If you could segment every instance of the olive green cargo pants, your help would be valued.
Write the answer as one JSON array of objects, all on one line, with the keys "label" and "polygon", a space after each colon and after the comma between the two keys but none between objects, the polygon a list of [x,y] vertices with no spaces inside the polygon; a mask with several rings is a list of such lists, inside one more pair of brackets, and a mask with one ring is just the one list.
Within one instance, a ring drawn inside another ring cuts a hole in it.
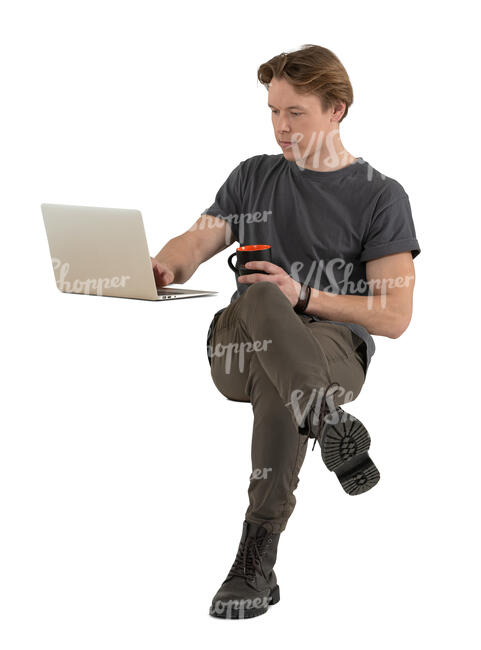
[{"label": "olive green cargo pants", "polygon": [[[245,516],[247,520],[258,524],[268,521],[273,525],[273,532],[283,532],[296,503],[294,493],[299,481],[299,474],[310,438],[298,432],[308,408],[312,408],[332,381],[339,382],[340,387],[328,403],[335,406],[352,401],[358,396],[365,380],[365,343],[345,325],[314,321],[308,314],[297,314],[287,298],[276,284],[266,281],[250,284],[237,300],[215,314],[210,325],[207,340],[207,351],[214,383],[220,392],[229,400],[251,402],[254,416],[251,450],[252,470],[248,491],[249,503]],[[332,389],[325,395],[331,395]]]}]

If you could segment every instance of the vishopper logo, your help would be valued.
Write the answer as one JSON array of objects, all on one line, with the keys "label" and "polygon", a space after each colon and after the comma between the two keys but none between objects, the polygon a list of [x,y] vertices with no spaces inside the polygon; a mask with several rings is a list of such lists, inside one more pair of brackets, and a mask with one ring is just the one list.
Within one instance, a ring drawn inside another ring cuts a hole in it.
[{"label": "vishopper logo", "polygon": [[270,597],[259,597],[261,596],[251,599],[231,599],[223,601],[219,600],[215,601],[212,607],[213,612],[223,616],[225,611],[225,618],[237,618],[242,619],[250,609],[262,609],[267,608],[270,603]]},{"label": "vishopper logo", "polygon": [[239,372],[243,373],[245,365],[245,353],[266,351],[269,344],[272,343],[272,339],[264,339],[245,342],[231,342],[224,344],[218,342],[215,346],[207,345],[207,352],[209,357],[221,357],[225,356],[225,373],[230,374],[232,366],[232,357],[233,353],[238,354]]},{"label": "vishopper logo", "polygon": [[[304,164],[313,151],[312,166],[314,170],[319,169],[322,145],[325,135],[325,131],[321,130],[312,132],[306,147],[301,151],[300,145],[305,136],[299,132],[293,133],[291,139],[292,145],[289,151],[291,150],[298,166],[303,172],[306,168]],[[335,170],[350,164],[350,159],[345,149],[340,155],[336,150],[333,141],[340,132],[338,128],[327,133],[326,142],[326,147],[330,155],[322,160],[326,166],[331,167]],[[367,173],[367,180],[372,181],[374,173],[374,168],[365,161],[356,159],[352,164],[365,165]],[[384,174],[377,172],[383,181],[387,178]]]},{"label": "vishopper logo", "polygon": [[111,288],[125,287],[127,282],[132,276],[113,276],[109,278],[92,278],[84,280],[79,280],[69,281],[65,279],[70,269],[70,265],[67,261],[63,263],[59,258],[52,258],[52,264],[55,271],[59,270],[59,275],[57,281],[57,286],[60,291],[76,293],[81,293],[88,294],[92,291],[96,291],[97,295],[102,296],[104,290]]},{"label": "vishopper logo", "polygon": [[[192,231],[206,229],[219,228],[223,227],[223,221],[227,221],[231,224],[239,224],[238,242],[243,242],[245,233],[245,224],[254,223],[267,222],[268,217],[272,214],[272,210],[264,210],[263,212],[259,211],[237,214],[229,214],[223,219],[219,218],[209,219],[207,214],[202,214],[200,221],[198,221],[189,229]],[[225,237],[225,241],[226,245],[229,245],[229,234],[226,228]]]},{"label": "vishopper logo", "polygon": [[343,411],[341,415],[337,409],[334,401],[334,397],[336,393],[344,397],[341,404],[353,401],[354,397],[353,391],[348,391],[339,384],[335,387],[326,392],[324,387],[317,388],[312,389],[309,399],[303,410],[301,410],[301,401],[305,394],[304,389],[296,389],[291,392],[291,399],[285,405],[286,407],[291,406],[293,415],[298,426],[307,426],[307,417],[309,412],[313,410],[313,425],[318,424],[321,413],[321,408],[323,400],[328,410],[328,414],[324,414],[323,423],[334,424],[352,419],[351,415]]},{"label": "vishopper logo", "polygon": [[257,468],[253,470],[250,476],[250,480],[259,479],[267,479],[269,474],[267,473],[272,472],[273,468],[271,467],[269,468]]},{"label": "vishopper logo", "polygon": [[[414,279],[415,275],[399,276],[391,278],[373,279],[368,280],[361,278],[356,282],[349,279],[353,272],[354,266],[352,262],[348,262],[340,257],[329,259],[326,265],[324,260],[313,261],[303,281],[299,278],[299,272],[304,269],[305,264],[300,261],[292,262],[289,275],[300,284],[309,285],[314,296],[318,290],[330,295],[353,295],[357,294],[368,297],[367,308],[372,309],[375,296],[381,296],[380,305],[384,309],[387,305],[387,296],[390,288],[408,286]],[[336,269],[338,276],[342,271],[342,278],[336,277]],[[330,284],[325,284],[326,277]]]}]

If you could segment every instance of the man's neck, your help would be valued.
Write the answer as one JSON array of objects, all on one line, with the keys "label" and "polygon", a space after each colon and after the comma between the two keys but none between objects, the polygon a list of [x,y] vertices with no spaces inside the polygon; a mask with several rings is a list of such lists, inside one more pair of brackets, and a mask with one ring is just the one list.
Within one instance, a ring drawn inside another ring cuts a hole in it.
[{"label": "man's neck", "polygon": [[355,162],[358,159],[344,149],[335,152],[329,151],[325,152],[321,151],[321,153],[308,155],[306,159],[297,159],[296,162],[300,168],[323,172],[335,171],[345,167]]}]

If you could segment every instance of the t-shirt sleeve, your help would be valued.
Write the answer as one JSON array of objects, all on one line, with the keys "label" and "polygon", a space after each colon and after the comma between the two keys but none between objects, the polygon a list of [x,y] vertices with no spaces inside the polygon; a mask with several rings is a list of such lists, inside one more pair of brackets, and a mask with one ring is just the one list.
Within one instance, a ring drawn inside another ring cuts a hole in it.
[{"label": "t-shirt sleeve", "polygon": [[200,214],[207,214],[224,219],[228,221],[237,242],[238,240],[239,216],[242,210],[243,194],[243,160],[237,166],[229,175],[216,194],[214,203]]},{"label": "t-shirt sleeve", "polygon": [[388,196],[383,197],[379,200],[363,244],[360,261],[364,262],[391,254],[411,251],[413,260],[421,251],[417,238],[408,195],[403,189],[395,194],[390,191]]}]

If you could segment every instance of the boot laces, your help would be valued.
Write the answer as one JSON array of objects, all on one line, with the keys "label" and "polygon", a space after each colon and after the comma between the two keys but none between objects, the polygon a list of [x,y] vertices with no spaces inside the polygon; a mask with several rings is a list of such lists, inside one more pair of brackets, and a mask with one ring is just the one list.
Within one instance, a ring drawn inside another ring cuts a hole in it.
[{"label": "boot laces", "polygon": [[331,413],[330,407],[327,405],[327,401],[326,397],[329,390],[332,386],[337,385],[340,389],[340,384],[337,382],[331,382],[326,388],[323,394],[320,407],[319,420],[318,426],[313,428],[315,429],[313,433],[314,441],[312,449],[313,452],[317,441],[321,447],[322,436],[324,428],[327,424],[324,420],[325,416]]},{"label": "boot laces", "polygon": [[262,558],[266,551],[272,539],[268,534],[260,539],[248,536],[245,540],[240,542],[236,557],[234,563],[229,571],[228,578],[235,576],[239,576],[250,581],[254,581],[257,571],[267,580],[262,564]]}]

